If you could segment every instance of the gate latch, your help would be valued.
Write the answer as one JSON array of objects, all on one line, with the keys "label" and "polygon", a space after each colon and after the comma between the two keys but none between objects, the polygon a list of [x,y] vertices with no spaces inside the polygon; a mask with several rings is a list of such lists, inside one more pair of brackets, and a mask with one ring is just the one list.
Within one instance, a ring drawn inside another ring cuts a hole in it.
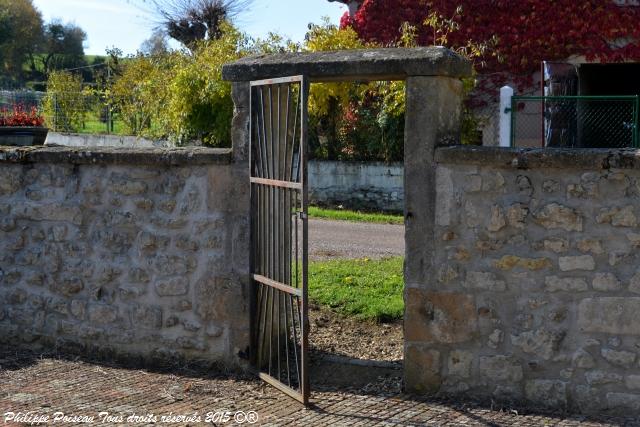
[{"label": "gate latch", "polygon": [[299,211],[298,214],[299,219],[304,220],[308,218],[308,215],[302,211]]}]

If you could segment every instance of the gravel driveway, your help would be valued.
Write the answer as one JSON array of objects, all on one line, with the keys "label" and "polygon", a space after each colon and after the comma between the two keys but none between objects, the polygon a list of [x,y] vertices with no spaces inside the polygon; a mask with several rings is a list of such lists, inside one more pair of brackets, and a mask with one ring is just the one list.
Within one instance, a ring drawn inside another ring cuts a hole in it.
[{"label": "gravel driveway", "polygon": [[394,256],[404,256],[404,225],[398,225],[366,223],[309,219],[309,252],[311,260],[325,260],[339,258],[353,259],[367,257],[373,259]]}]

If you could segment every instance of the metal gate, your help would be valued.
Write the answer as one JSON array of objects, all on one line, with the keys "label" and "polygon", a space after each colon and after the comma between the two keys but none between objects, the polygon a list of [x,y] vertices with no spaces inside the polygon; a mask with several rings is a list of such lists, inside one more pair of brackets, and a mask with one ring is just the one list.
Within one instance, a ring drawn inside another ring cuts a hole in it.
[{"label": "metal gate", "polygon": [[283,78],[251,82],[251,148],[250,152],[251,178],[252,275],[253,279],[252,320],[252,360],[262,379],[306,405],[309,399],[308,360],[308,304],[307,273],[308,269],[307,180],[306,162],[308,81],[302,76]]}]

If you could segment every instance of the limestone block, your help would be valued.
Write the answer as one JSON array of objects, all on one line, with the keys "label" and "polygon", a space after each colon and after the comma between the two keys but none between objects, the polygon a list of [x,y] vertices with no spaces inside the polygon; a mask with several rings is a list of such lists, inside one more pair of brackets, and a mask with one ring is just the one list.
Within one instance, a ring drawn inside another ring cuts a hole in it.
[{"label": "limestone block", "polygon": [[640,293],[640,270],[638,270],[630,280],[629,285],[629,291],[633,292],[634,293]]},{"label": "limestone block", "polygon": [[525,383],[525,396],[529,401],[541,406],[556,409],[566,407],[567,403],[567,383],[565,382],[554,380],[532,380]]},{"label": "limestone block", "polygon": [[87,304],[85,301],[79,300],[72,300],[70,304],[70,311],[73,316],[79,319],[84,319],[86,311]]},{"label": "limestone block", "polygon": [[507,217],[509,225],[516,228],[520,229],[524,229],[526,220],[529,214],[529,208],[524,204],[518,203],[510,206],[507,211]]},{"label": "limestone block", "polygon": [[465,294],[441,292],[429,292],[414,288],[406,288],[405,339],[410,342],[437,342],[450,344],[470,341],[474,337],[478,326],[476,308],[473,298]]},{"label": "limestone block", "polygon": [[504,335],[504,332],[498,329],[496,329],[489,335],[487,344],[490,348],[497,349],[500,344],[502,343]]},{"label": "limestone block", "polygon": [[578,327],[585,332],[605,333],[623,335],[640,335],[640,297],[603,297],[601,298],[589,298],[581,300],[578,307]]},{"label": "limestone block", "polygon": [[596,217],[596,221],[601,224],[610,224],[617,227],[633,227],[637,226],[637,219],[635,215],[633,206],[629,206],[622,208],[618,208],[618,207],[602,209]]},{"label": "limestone block", "polygon": [[612,251],[609,255],[609,265],[616,266],[622,263],[629,262],[633,257],[635,253],[628,251]]},{"label": "limestone block", "polygon": [[574,354],[572,358],[572,365],[577,368],[582,369],[590,369],[595,367],[596,363],[592,355],[584,349],[578,349]]},{"label": "limestone block", "polygon": [[194,350],[203,351],[207,348],[206,344],[202,341],[198,339],[189,337],[181,336],[176,339],[176,343],[179,348],[187,350]]},{"label": "limestone block", "polygon": [[523,370],[521,365],[515,357],[504,355],[500,355],[496,356],[482,356],[479,360],[479,370],[482,377],[489,381],[510,382],[514,383],[523,380]]},{"label": "limestone block", "polygon": [[182,324],[185,330],[191,332],[196,332],[200,330],[202,328],[202,324],[199,322],[191,320],[183,320]]},{"label": "limestone block", "polygon": [[638,233],[627,233],[626,237],[627,237],[633,248],[640,248],[640,234]]},{"label": "limestone block", "polygon": [[561,271],[565,271],[585,270],[589,271],[595,269],[595,261],[592,255],[583,255],[581,256],[567,256],[559,258],[559,267]]},{"label": "limestone block", "polygon": [[72,296],[77,294],[84,289],[84,284],[81,278],[75,277],[67,277],[54,281],[52,290],[63,295],[68,296]]},{"label": "limestone block", "polygon": [[604,253],[600,240],[594,239],[582,239],[577,242],[577,246],[578,250],[584,253],[591,253],[596,255]]},{"label": "limestone block", "polygon": [[129,272],[128,279],[134,283],[148,283],[151,279],[149,274],[148,271],[140,268],[132,268]]},{"label": "limestone block", "polygon": [[481,218],[479,212],[478,214],[478,209],[474,203],[468,200],[467,200],[464,205],[465,223],[468,227],[473,228],[479,226],[481,222]]},{"label": "limestone block", "polygon": [[118,309],[117,307],[101,304],[93,304],[89,306],[88,311],[89,320],[91,323],[106,324],[112,323],[116,321],[118,317]]},{"label": "limestone block", "polygon": [[536,223],[541,226],[548,229],[563,229],[566,231],[583,231],[583,219],[581,215],[577,210],[555,203],[547,204],[541,209],[535,212],[533,216]]},{"label": "limestone block", "polygon": [[495,267],[504,270],[511,270],[517,267],[528,270],[535,271],[550,268],[552,265],[551,261],[547,258],[525,258],[512,255],[506,255],[494,262]]},{"label": "limestone block", "polygon": [[154,306],[134,305],[131,310],[131,316],[132,324],[141,327],[146,328],[157,329],[162,326],[162,308]]},{"label": "limestone block", "polygon": [[468,289],[493,291],[500,292],[506,290],[506,282],[503,280],[499,280],[495,274],[490,272],[482,272],[472,271],[467,273],[465,282],[464,283],[464,287]]},{"label": "limestone block", "polygon": [[616,291],[622,289],[621,283],[614,274],[610,273],[596,273],[592,282],[593,289],[597,291],[610,292]]},{"label": "limestone block", "polygon": [[625,379],[625,384],[628,389],[633,390],[640,390],[640,375],[627,375]]},{"label": "limestone block", "polygon": [[57,203],[52,203],[48,204],[27,204],[15,206],[13,210],[14,214],[17,218],[35,221],[55,221],[64,222],[68,221],[76,225],[81,225],[82,221],[82,213],[79,207],[75,205],[65,205]]},{"label": "limestone block", "polygon": [[471,367],[473,360],[473,353],[468,351],[463,351],[458,350],[450,352],[448,362],[448,374],[462,378],[469,378],[471,374]]},{"label": "limestone block", "polygon": [[602,349],[601,352],[602,357],[610,363],[614,365],[620,366],[627,369],[631,367],[634,363],[636,359],[636,353],[631,352],[627,351],[620,351],[609,349]]},{"label": "limestone block", "polygon": [[435,393],[440,389],[442,380],[440,374],[441,364],[439,351],[424,348],[423,346],[408,344],[405,350],[405,366],[404,373],[406,389],[412,392],[424,394],[425,393],[430,394]]},{"label": "limestone block", "polygon": [[455,204],[454,197],[454,187],[452,177],[452,173],[450,169],[442,167],[438,167],[436,171],[436,190],[437,194],[436,205],[436,224],[440,226],[449,226],[452,221],[451,214]]},{"label": "limestone block", "polygon": [[545,290],[548,292],[580,292],[587,291],[589,287],[587,283],[583,278],[569,277],[547,276],[545,279]]},{"label": "limestone block", "polygon": [[175,277],[173,278],[165,279],[157,281],[155,284],[156,293],[160,296],[179,296],[186,295],[189,290],[189,280],[185,277]]},{"label": "limestone block", "polygon": [[609,407],[615,409],[619,409],[625,411],[625,412],[630,410],[635,412],[640,411],[640,394],[636,394],[620,393],[611,392],[606,394],[606,399]]},{"label": "limestone block", "polygon": [[465,178],[462,184],[465,192],[470,193],[478,192],[482,190],[482,179],[481,175],[477,174],[468,174]]},{"label": "limestone block", "polygon": [[506,225],[506,218],[504,212],[500,206],[494,205],[491,211],[491,215],[487,229],[492,232],[496,232],[507,226]]},{"label": "limestone block", "polygon": [[511,343],[516,347],[520,348],[523,352],[537,355],[545,360],[551,359],[557,351],[566,334],[566,331],[553,331],[543,328],[533,331],[528,331],[515,335],[511,335]]},{"label": "limestone block", "polygon": [[619,383],[623,381],[623,377],[617,373],[599,370],[586,372],[585,375],[585,379],[589,385],[601,385],[613,383]]},{"label": "limestone block", "polygon": [[127,196],[142,195],[148,191],[148,187],[146,183],[141,181],[132,181],[129,177],[125,176],[113,176],[109,183],[109,187],[113,192]]},{"label": "limestone block", "polygon": [[557,181],[553,180],[545,180],[542,185],[543,191],[546,193],[553,193],[559,190],[559,184]]}]

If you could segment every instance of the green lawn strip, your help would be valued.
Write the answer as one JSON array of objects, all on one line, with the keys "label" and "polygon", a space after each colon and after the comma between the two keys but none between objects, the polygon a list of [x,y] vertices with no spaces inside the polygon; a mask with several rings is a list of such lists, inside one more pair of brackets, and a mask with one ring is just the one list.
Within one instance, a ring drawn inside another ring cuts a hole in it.
[{"label": "green lawn strip", "polygon": [[402,215],[398,215],[375,213],[367,213],[345,210],[333,210],[310,206],[308,209],[309,216],[313,218],[317,218],[358,222],[380,223],[391,224],[404,224],[404,219]]},{"label": "green lawn strip", "polygon": [[312,302],[329,307],[340,314],[377,322],[388,322],[402,318],[404,309],[403,296],[403,256],[378,260],[361,259],[353,260],[312,261],[309,265],[309,295]]}]

